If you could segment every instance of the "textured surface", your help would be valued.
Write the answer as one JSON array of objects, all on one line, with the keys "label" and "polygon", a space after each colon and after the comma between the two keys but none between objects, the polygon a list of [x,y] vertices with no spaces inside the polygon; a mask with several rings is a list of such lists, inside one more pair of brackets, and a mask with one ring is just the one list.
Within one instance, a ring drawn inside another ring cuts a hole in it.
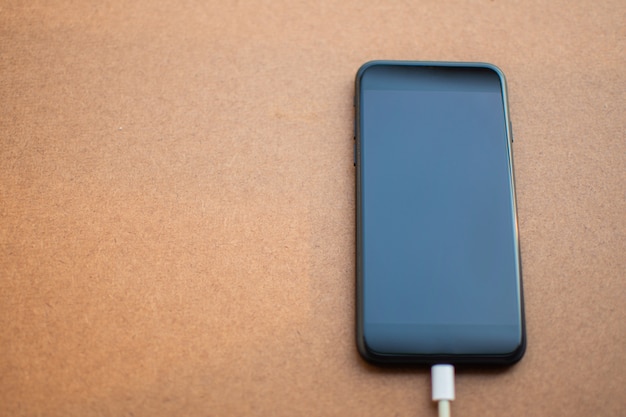
[{"label": "textured surface", "polygon": [[625,7],[623,1],[456,1],[234,2],[142,0],[133,2],[3,1],[0,10],[0,415],[13,416],[237,416],[260,415],[287,416],[434,416],[427,369],[375,369],[358,358],[354,345],[354,185],[352,159],[353,77],[360,64],[371,59],[489,61],[501,67],[508,77],[515,138],[515,157],[529,343],[526,357],[517,366],[504,371],[461,370],[453,413],[466,416],[526,415],[613,416],[625,413],[626,359],[626,144]]}]

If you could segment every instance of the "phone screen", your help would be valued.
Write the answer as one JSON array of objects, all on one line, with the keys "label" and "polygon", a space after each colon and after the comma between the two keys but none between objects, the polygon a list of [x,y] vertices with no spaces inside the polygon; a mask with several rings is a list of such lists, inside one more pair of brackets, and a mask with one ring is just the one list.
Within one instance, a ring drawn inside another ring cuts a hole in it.
[{"label": "phone screen", "polygon": [[413,357],[444,356],[495,358],[519,356],[524,344],[520,269],[510,144],[503,79],[498,71],[489,66],[379,65],[370,65],[359,73],[357,111],[357,264],[360,343],[369,356]]}]

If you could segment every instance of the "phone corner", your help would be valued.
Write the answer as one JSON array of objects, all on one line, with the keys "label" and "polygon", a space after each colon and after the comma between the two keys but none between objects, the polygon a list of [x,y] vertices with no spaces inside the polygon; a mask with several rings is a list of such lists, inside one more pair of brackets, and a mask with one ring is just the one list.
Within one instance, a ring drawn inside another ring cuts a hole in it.
[{"label": "phone corner", "polygon": [[371,60],[362,64],[357,71],[356,76],[356,78],[357,84],[363,76],[365,72],[365,71],[374,66],[381,65],[385,65],[390,63],[392,61],[384,60]]},{"label": "phone corner", "polygon": [[525,329],[522,334],[522,337],[521,342],[518,347],[514,352],[512,352],[510,360],[511,360],[511,364],[514,364],[520,361],[524,356],[526,352],[527,346],[527,341]]},{"label": "phone corner", "polygon": [[366,343],[365,339],[361,331],[357,328],[356,342],[356,346],[360,357],[367,362],[372,364],[376,364],[377,362],[376,358],[372,351],[368,347]]},{"label": "phone corner", "polygon": [[520,361],[524,357],[526,350],[526,336],[524,331],[523,333],[520,342],[511,352],[505,354],[498,358],[494,361],[496,365],[510,366],[514,365]]},{"label": "phone corner", "polygon": [[503,70],[498,66],[492,63],[484,62],[479,62],[481,63],[476,63],[484,68],[485,68],[494,72],[499,78],[500,79],[503,86],[506,86],[506,77]]}]

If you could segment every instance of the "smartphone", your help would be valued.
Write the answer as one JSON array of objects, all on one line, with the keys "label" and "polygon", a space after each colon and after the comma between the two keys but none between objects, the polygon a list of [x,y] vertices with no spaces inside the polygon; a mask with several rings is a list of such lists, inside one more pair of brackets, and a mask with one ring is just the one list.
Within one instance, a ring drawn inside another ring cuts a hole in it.
[{"label": "smartphone", "polygon": [[356,220],[357,346],[364,359],[379,363],[512,364],[523,356],[526,344],[512,152],[513,138],[508,113],[506,82],[502,72],[491,64],[393,61],[373,61],[362,65],[356,76],[355,109]]}]

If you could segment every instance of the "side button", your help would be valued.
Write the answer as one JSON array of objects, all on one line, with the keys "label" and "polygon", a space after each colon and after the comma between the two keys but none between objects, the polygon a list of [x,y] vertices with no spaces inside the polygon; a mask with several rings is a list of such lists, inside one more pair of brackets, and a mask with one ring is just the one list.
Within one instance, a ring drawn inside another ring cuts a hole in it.
[{"label": "side button", "polygon": [[353,161],[354,163],[355,168],[356,166],[356,142],[354,142],[354,150],[353,155],[354,161]]}]

